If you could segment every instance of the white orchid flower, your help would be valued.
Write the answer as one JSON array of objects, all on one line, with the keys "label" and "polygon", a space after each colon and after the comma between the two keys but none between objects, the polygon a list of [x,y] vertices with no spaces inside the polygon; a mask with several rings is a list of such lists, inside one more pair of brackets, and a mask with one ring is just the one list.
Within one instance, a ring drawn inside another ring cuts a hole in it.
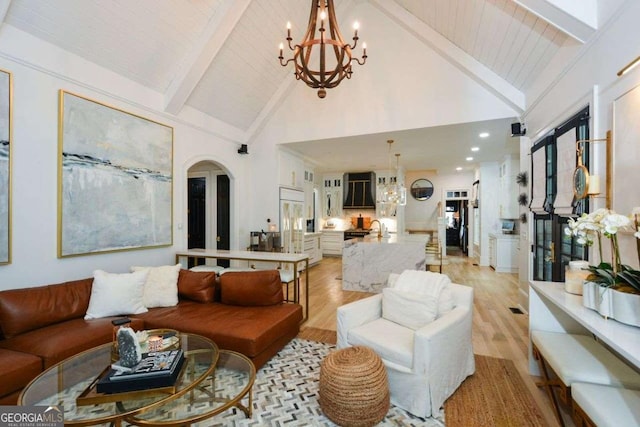
[{"label": "white orchid flower", "polygon": [[612,234],[616,234],[619,229],[625,228],[629,226],[631,222],[628,216],[612,213],[605,217],[602,221],[604,228],[605,233]]}]

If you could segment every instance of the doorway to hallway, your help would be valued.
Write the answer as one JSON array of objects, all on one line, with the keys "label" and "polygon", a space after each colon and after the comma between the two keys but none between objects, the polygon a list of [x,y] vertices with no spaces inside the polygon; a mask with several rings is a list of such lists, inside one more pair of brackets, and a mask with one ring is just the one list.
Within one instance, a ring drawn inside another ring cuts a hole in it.
[{"label": "doorway to hallway", "polygon": [[[200,248],[205,249],[230,249],[231,233],[230,220],[231,192],[230,179],[225,170],[219,164],[209,161],[205,161],[194,164],[188,171],[187,207],[187,243],[188,249]],[[218,260],[217,265],[224,267],[229,267],[229,260]],[[204,259],[190,260],[190,264],[196,265],[204,263]]]}]

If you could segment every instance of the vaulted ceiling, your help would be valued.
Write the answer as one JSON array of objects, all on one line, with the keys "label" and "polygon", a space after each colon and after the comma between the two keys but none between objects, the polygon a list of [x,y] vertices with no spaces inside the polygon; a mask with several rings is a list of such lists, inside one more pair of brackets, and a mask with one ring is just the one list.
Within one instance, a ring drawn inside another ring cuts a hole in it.
[{"label": "vaulted ceiling", "polygon": [[[178,114],[187,106],[196,109],[239,130],[247,143],[268,117],[270,111],[286,93],[284,89],[294,83],[290,69],[280,66],[277,60],[277,46],[284,38],[286,21],[292,22],[292,34],[303,34],[308,18],[310,1],[296,0],[0,0],[0,16],[3,22],[163,94],[166,112]],[[526,109],[525,95],[564,45],[586,43],[596,30],[598,0],[580,0],[573,6],[561,0],[337,0],[338,18],[358,4],[369,4],[381,11],[397,25],[413,33],[430,49],[434,50],[500,97],[520,113]]]}]

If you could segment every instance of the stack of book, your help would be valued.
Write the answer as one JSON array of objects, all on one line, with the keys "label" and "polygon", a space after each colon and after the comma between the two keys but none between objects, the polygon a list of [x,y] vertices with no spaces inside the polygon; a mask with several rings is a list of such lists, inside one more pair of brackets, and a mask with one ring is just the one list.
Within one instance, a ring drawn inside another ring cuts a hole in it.
[{"label": "stack of book", "polygon": [[96,391],[100,393],[118,393],[156,388],[173,386],[179,376],[184,360],[184,355],[181,349],[142,354],[142,359],[137,365],[131,368],[124,368],[115,363],[107,374],[99,380],[96,386]]}]

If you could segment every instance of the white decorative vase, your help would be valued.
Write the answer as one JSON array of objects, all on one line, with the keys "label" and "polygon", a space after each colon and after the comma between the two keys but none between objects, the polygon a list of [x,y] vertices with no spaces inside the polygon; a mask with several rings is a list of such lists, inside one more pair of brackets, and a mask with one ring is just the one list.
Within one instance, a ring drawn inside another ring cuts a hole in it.
[{"label": "white decorative vase", "polygon": [[588,308],[598,311],[603,317],[612,317],[612,291],[610,288],[604,287],[595,282],[587,281],[583,281],[583,305]]},{"label": "white decorative vase", "polygon": [[640,327],[640,295],[623,292],[614,289],[611,293],[612,297],[612,307],[613,313],[612,317],[617,321],[630,325]]},{"label": "white decorative vase", "polygon": [[585,281],[583,284],[583,305],[588,308],[595,310],[604,317],[613,319],[619,322],[633,326],[640,327],[640,295],[622,292],[615,289],[601,286],[593,282]]}]

